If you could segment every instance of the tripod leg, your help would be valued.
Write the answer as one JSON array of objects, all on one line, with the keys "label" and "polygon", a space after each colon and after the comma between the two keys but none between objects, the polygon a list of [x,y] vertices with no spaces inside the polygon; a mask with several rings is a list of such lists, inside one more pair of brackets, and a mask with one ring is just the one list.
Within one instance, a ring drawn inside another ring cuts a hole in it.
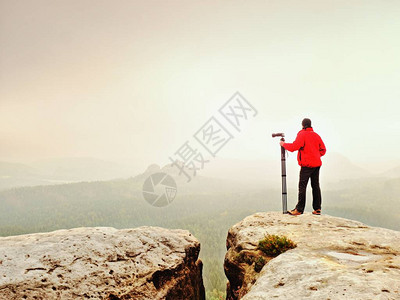
[{"label": "tripod leg", "polygon": [[[286,167],[285,150],[282,146],[281,148],[281,164],[282,182],[282,207],[284,215],[286,212],[287,214],[287,195],[286,176]],[[281,140],[285,141],[284,140],[283,137]]]}]

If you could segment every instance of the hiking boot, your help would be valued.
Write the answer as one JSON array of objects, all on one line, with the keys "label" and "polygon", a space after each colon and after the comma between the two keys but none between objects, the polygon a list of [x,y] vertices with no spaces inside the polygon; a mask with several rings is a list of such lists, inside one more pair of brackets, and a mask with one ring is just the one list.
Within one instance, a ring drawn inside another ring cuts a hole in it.
[{"label": "hiking boot", "polygon": [[312,213],[312,214],[317,215],[321,215],[321,209],[316,209],[318,210],[314,210]]},{"label": "hiking boot", "polygon": [[296,209],[294,209],[290,211],[288,211],[288,214],[293,215],[295,216],[300,215],[303,213],[299,211],[295,208]]}]

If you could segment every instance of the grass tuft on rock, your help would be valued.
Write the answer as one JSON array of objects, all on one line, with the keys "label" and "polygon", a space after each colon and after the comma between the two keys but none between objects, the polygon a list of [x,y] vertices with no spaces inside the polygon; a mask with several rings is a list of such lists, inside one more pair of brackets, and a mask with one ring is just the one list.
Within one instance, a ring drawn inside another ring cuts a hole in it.
[{"label": "grass tuft on rock", "polygon": [[265,238],[259,241],[258,248],[259,249],[267,255],[273,257],[275,257],[282,253],[286,252],[286,251],[294,248],[298,245],[291,240],[285,236],[273,235],[267,234]]}]

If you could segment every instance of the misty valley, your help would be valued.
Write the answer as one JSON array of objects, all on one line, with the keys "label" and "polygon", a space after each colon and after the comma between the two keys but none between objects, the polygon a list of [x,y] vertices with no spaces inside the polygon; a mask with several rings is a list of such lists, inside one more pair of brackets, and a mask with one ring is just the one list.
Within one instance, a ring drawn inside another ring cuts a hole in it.
[{"label": "misty valley", "polygon": [[[281,211],[281,191],[279,185],[275,188],[256,183],[252,185],[231,180],[202,176],[198,176],[193,182],[187,183],[175,173],[179,193],[170,205],[160,208],[149,205],[143,198],[142,191],[143,181],[151,173],[147,171],[134,177],[110,180],[9,188],[0,191],[0,236],[7,236],[28,233],[52,231],[57,229],[81,227],[108,226],[119,228],[132,228],[146,225],[173,228],[186,229],[199,239],[201,246],[200,257],[204,263],[203,276],[208,299],[225,299],[226,279],[223,268],[224,257],[226,250],[225,240],[228,229],[234,224],[252,213],[266,211]],[[400,203],[399,199],[400,189],[400,178],[375,178],[370,178],[347,180],[341,183],[337,182],[325,187],[323,191],[323,213],[360,221],[370,225],[400,230],[399,220]],[[294,205],[297,191],[292,183],[289,189],[289,206]],[[311,195],[309,190],[306,211],[310,212],[310,203]]]}]

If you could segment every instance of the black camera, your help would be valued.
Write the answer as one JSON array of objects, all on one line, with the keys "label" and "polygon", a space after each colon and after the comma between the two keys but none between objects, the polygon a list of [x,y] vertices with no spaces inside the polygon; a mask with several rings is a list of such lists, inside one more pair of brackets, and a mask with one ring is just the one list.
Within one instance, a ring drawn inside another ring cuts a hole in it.
[{"label": "black camera", "polygon": [[272,135],[273,139],[275,137],[284,137],[285,136],[284,133],[273,133]]}]

